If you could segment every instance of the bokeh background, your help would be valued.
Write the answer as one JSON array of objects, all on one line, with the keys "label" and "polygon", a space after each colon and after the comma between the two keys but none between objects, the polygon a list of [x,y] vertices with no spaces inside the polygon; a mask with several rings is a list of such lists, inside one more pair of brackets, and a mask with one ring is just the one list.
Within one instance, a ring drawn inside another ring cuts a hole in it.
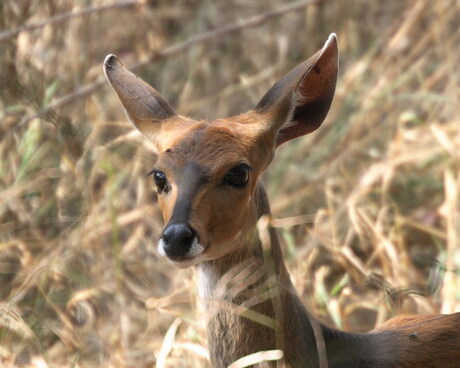
[{"label": "bokeh background", "polygon": [[161,92],[179,112],[201,120],[234,115],[252,108],[275,81],[322,46],[330,32],[337,32],[340,49],[340,77],[331,112],[319,132],[282,146],[264,178],[272,205],[274,226],[278,228],[289,270],[305,304],[325,323],[349,331],[366,331],[399,313],[460,312],[460,172],[460,2],[456,0],[330,0],[326,1],[184,0],[2,0],[0,10],[0,367],[209,367],[203,325],[199,322],[200,308],[192,269],[176,270],[155,254],[155,244],[163,227],[151,178],[144,178],[156,160],[151,145],[131,128],[114,93],[105,84],[101,65],[106,54],[115,53],[131,68]]}]

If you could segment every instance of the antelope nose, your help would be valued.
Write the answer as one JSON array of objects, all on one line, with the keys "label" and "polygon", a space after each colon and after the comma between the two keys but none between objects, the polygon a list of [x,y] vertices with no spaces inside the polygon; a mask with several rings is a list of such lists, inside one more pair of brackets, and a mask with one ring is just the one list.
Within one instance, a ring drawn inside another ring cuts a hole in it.
[{"label": "antelope nose", "polygon": [[170,258],[179,258],[183,257],[187,255],[191,249],[194,240],[196,236],[194,231],[189,225],[182,223],[172,223],[167,226],[164,230],[161,238],[160,247],[160,252],[163,251],[166,256]]}]

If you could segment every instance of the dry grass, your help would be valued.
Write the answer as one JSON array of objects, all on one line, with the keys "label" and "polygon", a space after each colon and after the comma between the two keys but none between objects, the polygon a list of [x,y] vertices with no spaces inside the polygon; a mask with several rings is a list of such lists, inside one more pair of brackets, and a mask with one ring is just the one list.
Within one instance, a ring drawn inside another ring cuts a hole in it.
[{"label": "dry grass", "polygon": [[[430,1],[330,0],[264,21],[261,25],[199,43],[171,57],[166,57],[137,70],[184,114],[204,118],[232,115],[249,109],[282,74],[318,49],[331,31],[338,33],[341,55],[341,70],[335,102],[325,125],[317,133],[283,146],[265,177],[277,226],[285,244],[285,256],[295,283],[304,300],[324,321],[350,331],[369,330],[397,312],[451,312],[460,310],[460,213],[459,194],[460,182],[460,2],[453,0]],[[128,65],[150,58],[161,50],[207,31],[283,6],[276,1],[158,1],[139,1],[136,6],[110,7],[4,38],[0,43],[0,344],[1,367],[206,367],[207,363],[204,332],[198,320],[200,307],[191,270],[174,270],[153,252],[162,224],[151,181],[144,178],[155,160],[150,144],[131,130],[113,93],[105,86],[81,98],[71,92],[100,79],[103,56],[113,51]],[[62,13],[113,4],[110,0],[8,0],[0,2],[0,27],[6,32],[28,24],[36,24]],[[33,116],[69,93],[72,97],[63,105],[37,118]]]}]

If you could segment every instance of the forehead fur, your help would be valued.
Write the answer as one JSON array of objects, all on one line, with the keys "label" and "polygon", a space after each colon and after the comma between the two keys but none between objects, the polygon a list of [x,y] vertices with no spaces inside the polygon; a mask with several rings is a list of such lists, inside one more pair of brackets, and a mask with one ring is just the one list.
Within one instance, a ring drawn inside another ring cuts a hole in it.
[{"label": "forehead fur", "polygon": [[177,165],[182,166],[191,161],[207,167],[211,170],[227,165],[236,164],[242,162],[249,161],[248,164],[254,164],[251,153],[255,144],[256,136],[255,127],[251,124],[246,124],[243,117],[239,120],[231,119],[223,119],[210,122],[196,122],[184,128],[178,129],[168,132],[169,138],[163,146],[160,155],[160,161],[163,159],[172,159]]}]

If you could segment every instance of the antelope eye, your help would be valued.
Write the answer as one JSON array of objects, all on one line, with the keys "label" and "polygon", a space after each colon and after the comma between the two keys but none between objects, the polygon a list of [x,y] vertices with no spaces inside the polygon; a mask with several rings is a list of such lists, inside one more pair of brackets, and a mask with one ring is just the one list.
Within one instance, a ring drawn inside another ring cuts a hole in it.
[{"label": "antelope eye", "polygon": [[232,169],[225,175],[224,179],[224,183],[231,186],[236,188],[240,188],[244,187],[247,183],[249,178],[249,173],[250,169],[248,165],[244,164],[242,164],[237,166]]},{"label": "antelope eye", "polygon": [[159,193],[165,192],[166,193],[169,191],[168,188],[166,175],[162,171],[156,170],[154,170],[150,173],[153,174],[153,179]]}]

